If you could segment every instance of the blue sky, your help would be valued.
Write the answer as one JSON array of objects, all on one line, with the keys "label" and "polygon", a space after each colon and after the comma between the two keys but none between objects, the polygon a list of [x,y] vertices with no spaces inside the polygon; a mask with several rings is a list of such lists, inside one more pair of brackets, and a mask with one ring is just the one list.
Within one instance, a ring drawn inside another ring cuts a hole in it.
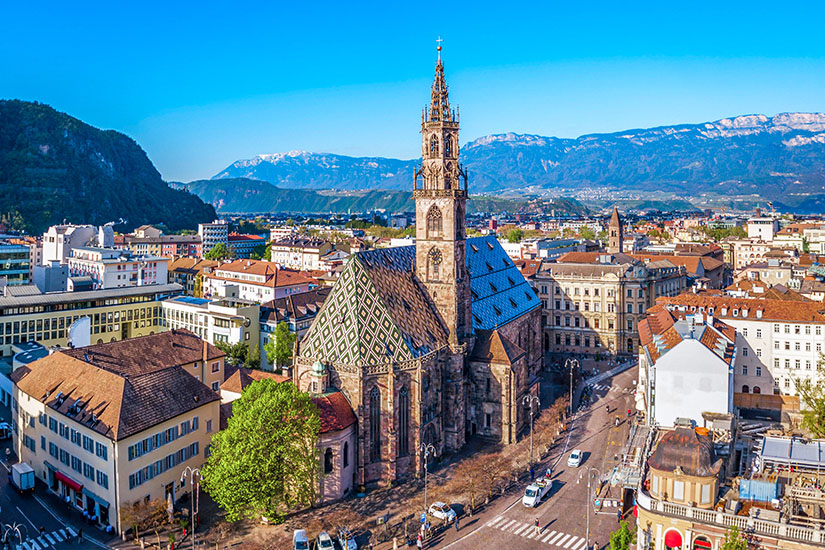
[{"label": "blue sky", "polygon": [[125,132],[141,144],[167,181],[209,178],[236,159],[295,149],[356,155],[412,158],[418,155],[420,110],[427,103],[435,59],[435,38],[441,35],[452,100],[462,108],[462,142],[493,133],[513,132],[572,137],[588,133],[711,120],[741,114],[825,110],[825,47],[819,28],[825,14],[823,2],[723,2],[604,2],[584,2],[260,2],[66,2],[6,2],[0,22],[0,97],[41,101],[96,126]]}]

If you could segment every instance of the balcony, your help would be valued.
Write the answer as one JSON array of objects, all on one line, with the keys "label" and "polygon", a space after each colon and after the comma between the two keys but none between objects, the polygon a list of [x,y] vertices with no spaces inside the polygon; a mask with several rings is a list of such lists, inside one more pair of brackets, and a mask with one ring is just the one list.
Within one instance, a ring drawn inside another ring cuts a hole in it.
[{"label": "balcony", "polygon": [[657,500],[642,489],[637,490],[636,502],[639,507],[650,512],[666,516],[687,519],[699,523],[726,528],[736,525],[743,533],[765,536],[811,544],[825,545],[825,531],[779,522],[760,520],[747,516],[743,516],[712,510],[701,509],[687,505]]}]

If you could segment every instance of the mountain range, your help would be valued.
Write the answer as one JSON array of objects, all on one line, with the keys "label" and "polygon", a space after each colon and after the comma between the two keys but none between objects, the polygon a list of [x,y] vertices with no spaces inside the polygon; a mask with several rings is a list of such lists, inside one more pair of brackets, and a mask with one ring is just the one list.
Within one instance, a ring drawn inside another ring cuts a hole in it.
[{"label": "mountain range", "polygon": [[27,231],[34,234],[42,232],[49,226],[63,221],[101,225],[111,221],[123,228],[131,229],[145,223],[163,224],[171,230],[197,227],[198,222],[210,221],[216,217],[214,208],[186,190],[175,190],[168,186],[140,146],[128,136],[112,130],[103,131],[43,104],[14,100],[0,100],[0,214],[10,228]]},{"label": "mountain range", "polygon": [[[825,190],[825,113],[784,113],[775,116],[747,115],[698,124],[687,124],[583,136],[573,139],[509,133],[484,137],[468,143],[461,148],[461,160],[470,173],[470,193],[539,193],[552,190],[578,190],[598,187],[643,191],[666,190],[689,197],[708,192],[726,194],[757,194],[768,200],[797,195],[822,194]],[[360,158],[334,154],[295,151],[287,153],[268,154],[234,162],[211,179],[244,178],[267,181],[281,188],[359,190],[373,189],[410,190],[412,185],[412,175],[419,161],[371,157]]]}]

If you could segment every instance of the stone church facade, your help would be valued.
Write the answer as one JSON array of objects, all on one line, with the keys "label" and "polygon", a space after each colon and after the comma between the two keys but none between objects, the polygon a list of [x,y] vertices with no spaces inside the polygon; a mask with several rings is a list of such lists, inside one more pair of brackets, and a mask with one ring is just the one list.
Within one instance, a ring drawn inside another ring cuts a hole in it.
[{"label": "stone church facade", "polygon": [[293,376],[298,388],[318,395],[340,390],[348,400],[357,419],[354,455],[354,486],[372,486],[402,480],[423,471],[422,445],[431,444],[439,455],[460,450],[469,436],[477,435],[507,444],[514,442],[529,420],[529,411],[523,403],[525,395],[536,393],[543,359],[540,335],[540,301],[494,237],[466,238],[467,176],[459,162],[459,113],[451,108],[439,48],[430,105],[422,113],[422,164],[415,173],[413,193],[416,206],[416,244],[412,246],[371,250],[352,255],[298,349]]}]

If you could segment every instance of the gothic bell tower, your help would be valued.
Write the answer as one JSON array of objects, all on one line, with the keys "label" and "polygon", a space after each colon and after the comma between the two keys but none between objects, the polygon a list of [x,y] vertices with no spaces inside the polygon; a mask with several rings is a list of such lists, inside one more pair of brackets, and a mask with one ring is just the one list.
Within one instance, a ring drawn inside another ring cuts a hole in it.
[{"label": "gothic bell tower", "polygon": [[450,345],[457,346],[472,335],[471,296],[469,276],[466,269],[465,220],[467,193],[467,176],[459,162],[459,128],[458,111],[451,110],[439,46],[430,106],[423,110],[421,126],[422,144],[422,164],[415,173],[413,195],[416,206],[416,269],[418,278],[426,287],[449,329]]}]

